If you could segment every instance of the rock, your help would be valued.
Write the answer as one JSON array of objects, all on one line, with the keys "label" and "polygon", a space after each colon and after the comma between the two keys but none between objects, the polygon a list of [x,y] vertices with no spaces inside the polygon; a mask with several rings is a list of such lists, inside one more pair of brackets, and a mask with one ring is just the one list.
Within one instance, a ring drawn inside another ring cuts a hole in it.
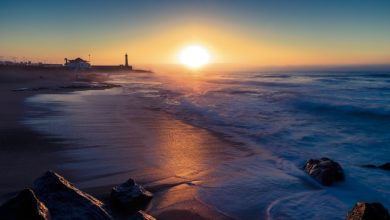
[{"label": "rock", "polygon": [[140,211],[136,212],[136,213],[132,215],[130,219],[133,220],[156,220],[155,218],[142,211]]},{"label": "rock", "polygon": [[383,164],[377,167],[381,168],[379,169],[389,170],[390,172],[390,162]]},{"label": "rock", "polygon": [[153,194],[144,189],[144,188],[136,183],[133,179],[129,179],[129,180],[122,184],[114,187],[113,188],[111,192],[111,200],[113,208],[115,208],[130,211],[141,208],[147,204],[151,199],[153,196]]},{"label": "rock", "polygon": [[318,159],[310,159],[306,164],[304,168],[305,171],[323,185],[328,186],[335,182],[344,180],[344,174],[343,170],[340,165],[336,162],[328,158],[322,158]]},{"label": "rock", "polygon": [[79,220],[88,219],[112,219],[111,217],[103,207],[103,203],[102,202],[86,193],[82,192],[61,176],[54,172],[48,171],[41,177],[34,181],[34,185],[33,189],[38,198],[47,206],[50,212],[52,219],[59,219],[63,220],[72,219],[81,219]]},{"label": "rock", "polygon": [[5,220],[23,220],[27,219],[32,220],[50,220],[50,215],[48,209],[42,202],[38,200],[34,193],[31,189],[24,189],[15,197],[11,199],[5,203],[0,207],[0,219]]},{"label": "rock", "polygon": [[378,203],[370,203],[358,202],[354,207],[348,214],[346,220],[390,220],[390,216],[388,211],[382,204]]}]

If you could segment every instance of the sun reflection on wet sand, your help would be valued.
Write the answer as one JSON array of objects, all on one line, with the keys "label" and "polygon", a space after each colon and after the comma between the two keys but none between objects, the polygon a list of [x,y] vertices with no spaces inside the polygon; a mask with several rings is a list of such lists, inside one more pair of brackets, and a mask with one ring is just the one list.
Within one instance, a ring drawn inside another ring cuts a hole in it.
[{"label": "sun reflection on wet sand", "polygon": [[[230,145],[205,130],[189,125],[164,112],[149,109],[150,105],[143,99],[132,96],[127,97],[126,102],[120,101],[124,98],[120,96],[112,96],[112,94],[126,92],[125,88],[119,88],[108,93],[101,91],[85,91],[69,94],[46,95],[37,98],[38,102],[53,101],[57,103],[64,103],[60,107],[64,114],[58,114],[51,116],[46,121],[42,118],[36,118],[29,123],[37,125],[42,122],[41,128],[57,128],[45,132],[56,132],[57,136],[70,135],[67,139],[76,147],[65,148],[59,152],[64,159],[57,162],[57,170],[69,176],[81,188],[92,188],[107,187],[130,178],[134,178],[157,193],[149,211],[153,214],[165,213],[180,206],[181,210],[192,210],[195,206],[197,215],[207,212],[207,216],[216,216],[220,215],[203,204],[197,199],[197,192],[204,182],[217,181],[212,173],[215,167],[229,160],[229,154],[225,147]],[[62,122],[61,127],[55,127],[55,121]],[[82,102],[70,100],[83,100]]]},{"label": "sun reflection on wet sand", "polygon": [[173,171],[176,176],[185,177],[199,171],[204,170],[204,155],[202,155],[202,144],[204,144],[204,137],[193,129],[193,128],[187,125],[175,122],[164,120],[159,120],[156,124],[158,135],[158,139],[162,162],[166,168]]},{"label": "sun reflection on wet sand", "polygon": [[[228,147],[231,143],[226,142],[211,134],[205,130],[186,124],[162,112],[159,112],[160,117],[155,118],[156,120],[154,124],[156,131],[156,136],[152,138],[155,146],[154,158],[158,161],[160,171],[170,174],[171,177],[153,182],[150,186],[160,187],[167,186],[166,190],[160,191],[157,198],[153,200],[152,208],[150,212],[162,217],[169,216],[188,218],[196,217],[198,219],[202,216],[211,216],[215,219],[228,219],[226,216],[211,209],[199,199],[198,190],[208,185],[213,185],[213,182],[218,182],[222,180],[220,175],[215,174],[217,166],[226,163],[230,160]],[[171,210],[182,210],[184,213],[178,213]]]}]

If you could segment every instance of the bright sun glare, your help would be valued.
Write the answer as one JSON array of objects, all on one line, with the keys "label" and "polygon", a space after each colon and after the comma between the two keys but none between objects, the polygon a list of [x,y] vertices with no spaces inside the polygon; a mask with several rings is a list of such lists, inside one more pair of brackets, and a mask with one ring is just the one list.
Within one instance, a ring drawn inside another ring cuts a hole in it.
[{"label": "bright sun glare", "polygon": [[194,69],[199,68],[209,63],[210,59],[210,55],[208,51],[203,47],[198,45],[192,45],[186,47],[182,49],[179,55],[179,59],[182,64]]}]

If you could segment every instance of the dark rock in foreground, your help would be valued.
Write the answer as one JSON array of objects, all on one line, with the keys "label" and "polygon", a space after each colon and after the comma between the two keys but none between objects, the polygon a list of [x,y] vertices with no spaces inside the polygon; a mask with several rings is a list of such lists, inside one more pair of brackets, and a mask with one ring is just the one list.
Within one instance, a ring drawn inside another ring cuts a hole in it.
[{"label": "dark rock in foreground", "polygon": [[82,192],[61,176],[54,172],[48,171],[41,177],[34,181],[34,185],[33,189],[38,198],[47,206],[53,219],[111,219],[111,217],[103,207],[103,203],[95,198],[86,193]]},{"label": "dark rock in foreground", "polygon": [[152,194],[136,183],[133,179],[129,179],[129,180],[122,184],[114,187],[113,188],[111,192],[111,201],[114,208],[124,210],[131,211],[140,208],[145,205],[150,201],[153,196]]},{"label": "dark rock in foreground", "polygon": [[328,186],[335,182],[344,180],[344,174],[343,170],[340,165],[336,162],[328,158],[321,158],[319,159],[310,159],[306,164],[304,168],[305,171],[311,176],[323,185]]},{"label": "dark rock in foreground", "polygon": [[15,197],[11,199],[0,207],[0,219],[5,220],[46,220],[50,219],[49,214],[48,208],[41,202],[37,198],[34,193],[31,189],[24,189]]},{"label": "dark rock in foreground", "polygon": [[[111,220],[112,216],[107,212],[103,203],[89,194],[82,192],[61,176],[53,171],[48,171],[41,177],[34,181],[34,185],[32,189],[26,189],[20,192],[16,197],[11,199],[7,202],[0,206],[0,220],[68,220],[72,219],[85,220],[93,219],[96,220]],[[152,197],[151,193],[147,191],[141,186],[136,183],[131,179],[126,182],[113,188],[111,194],[111,198],[117,207],[114,206],[110,213],[121,219],[142,220],[155,220],[155,218],[138,209],[142,206],[146,205]],[[117,209],[119,212],[115,212]]]},{"label": "dark rock in foreground", "polygon": [[382,204],[378,203],[368,203],[358,202],[354,207],[348,214],[346,220],[390,220],[390,216],[388,211]]}]

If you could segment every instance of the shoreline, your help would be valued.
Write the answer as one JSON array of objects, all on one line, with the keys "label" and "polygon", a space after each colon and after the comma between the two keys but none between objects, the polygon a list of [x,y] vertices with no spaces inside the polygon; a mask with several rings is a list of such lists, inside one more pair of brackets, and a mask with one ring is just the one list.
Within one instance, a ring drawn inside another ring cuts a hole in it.
[{"label": "shoreline", "polygon": [[[13,193],[31,184],[32,180],[48,169],[52,169],[71,181],[79,188],[105,202],[109,202],[109,193],[111,187],[132,178],[156,195],[144,211],[160,219],[231,219],[276,218],[290,212],[295,213],[295,207],[300,206],[300,212],[317,216],[316,207],[309,204],[332,199],[338,207],[325,205],[321,206],[335,211],[331,215],[336,219],[348,212],[353,201],[367,201],[368,195],[357,192],[368,187],[361,184],[350,184],[358,178],[350,173],[355,167],[347,163],[341,163],[348,176],[347,180],[331,188],[322,187],[294,163],[274,155],[261,148],[253,147],[250,142],[240,143],[241,139],[220,130],[197,125],[196,121],[186,120],[186,114],[173,114],[177,109],[170,111],[161,104],[165,97],[163,92],[157,95],[158,87],[154,91],[155,79],[143,81],[146,75],[141,74],[129,76],[128,81],[113,77],[110,82],[124,84],[120,87],[104,91],[85,89],[75,86],[65,87],[53,82],[45,89],[27,89],[12,91],[15,86],[20,87],[21,83],[9,84],[0,101],[9,108],[1,116],[6,122],[0,126],[1,141],[7,145],[2,147],[0,170],[5,173],[0,190],[4,191],[0,199],[9,198]],[[37,88],[39,83],[28,82],[28,88]],[[387,200],[378,196],[375,200],[386,202]],[[345,198],[338,197],[341,190]],[[24,186],[18,188],[11,182]],[[23,124],[17,122],[24,117]],[[57,90],[49,88],[67,88]],[[29,99],[30,95],[39,95]],[[308,212],[307,207],[315,211]],[[44,81],[39,77],[38,81]]]},{"label": "shoreline", "polygon": [[2,176],[0,191],[0,203],[10,198],[21,189],[26,187],[38,176],[50,169],[54,168],[56,161],[60,159],[55,152],[60,150],[67,145],[65,140],[35,131],[20,123],[29,111],[35,111],[25,105],[25,100],[30,97],[42,94],[60,94],[89,89],[95,89],[93,88],[73,87],[74,82],[82,81],[85,86],[95,81],[100,83],[104,82],[107,77],[106,75],[100,75],[84,73],[77,75],[72,72],[66,71],[61,71],[43,70],[43,71],[12,69],[0,69],[0,104],[6,108],[0,108],[0,147],[0,169]]},{"label": "shoreline", "polygon": [[[94,128],[105,127],[104,131],[99,129],[97,134],[93,129],[85,132],[78,129],[77,125],[72,124],[73,133],[90,133],[94,138],[86,142],[79,142],[71,148],[64,149],[63,154],[72,155],[73,162],[63,164],[64,169],[74,169],[74,177],[70,178],[79,188],[103,201],[107,201],[109,196],[109,189],[119,182],[123,182],[128,178],[133,178],[143,185],[148,190],[154,193],[155,197],[145,211],[159,219],[185,218],[206,219],[232,219],[214,207],[210,207],[197,198],[198,185],[196,179],[208,175],[208,171],[203,170],[204,163],[214,163],[211,158],[218,160],[219,156],[215,156],[216,152],[209,154],[209,150],[217,151],[222,155],[227,154],[222,148],[231,143],[225,141],[205,130],[185,123],[164,112],[143,109],[144,99],[130,101],[132,107],[125,105],[120,109],[110,104],[108,108],[115,107],[116,115],[120,116],[119,120],[132,121],[126,125],[126,129],[114,129],[106,128],[108,121],[93,117],[88,115],[99,116],[99,111],[107,112],[105,106],[94,107],[88,106],[92,103],[86,100],[86,109],[82,106],[76,107],[76,112],[69,112],[81,119],[87,119],[79,121],[81,128],[90,127],[88,123],[93,123]],[[116,131],[129,138],[122,141],[124,147],[112,146],[103,143],[106,139],[115,139]],[[104,93],[96,91],[98,95],[93,96],[98,100],[106,100]],[[83,92],[78,92],[71,95],[78,100]],[[198,159],[190,158],[198,153],[205,154]],[[202,157],[210,157],[209,161],[202,159]],[[55,97],[57,101],[61,102],[61,97]],[[131,119],[122,116],[132,115]],[[86,91],[87,97],[92,92]],[[116,95],[110,97],[115,100]],[[84,109],[78,113],[77,109]],[[109,123],[118,123],[114,120]],[[66,111],[60,115],[68,113]]]},{"label": "shoreline", "polygon": [[[43,80],[39,78],[35,80],[20,81],[19,79],[1,88],[3,94],[0,99],[1,103],[8,107],[1,110],[1,119],[6,122],[0,126],[0,138],[2,147],[1,152],[1,160],[0,168],[3,172],[0,190],[0,203],[2,203],[16,194],[17,192],[30,185],[34,179],[43,173],[48,170],[54,169],[70,180],[78,179],[83,175],[79,171],[59,170],[55,168],[58,164],[70,159],[61,156],[63,150],[70,146],[64,139],[45,134],[35,131],[20,123],[27,112],[33,110],[29,107],[25,106],[24,101],[29,97],[42,94],[65,94],[69,92],[80,91],[80,89],[51,90],[11,91],[16,88],[26,87],[57,86],[64,82],[60,80]],[[165,179],[160,179],[156,177],[150,177],[155,180],[145,186],[156,193],[156,197],[149,206],[148,211],[153,215],[160,219],[184,218],[205,219],[230,219],[230,218],[206,205],[195,198],[195,192],[193,186],[179,179],[172,181],[168,176],[168,184]],[[107,184],[102,186],[89,188],[81,187],[80,188],[102,200],[106,201],[109,195],[109,190],[113,185]],[[72,80],[66,80],[66,84],[72,82]],[[128,178],[135,178],[132,176],[124,175]],[[153,175],[153,172],[145,175]]]}]

